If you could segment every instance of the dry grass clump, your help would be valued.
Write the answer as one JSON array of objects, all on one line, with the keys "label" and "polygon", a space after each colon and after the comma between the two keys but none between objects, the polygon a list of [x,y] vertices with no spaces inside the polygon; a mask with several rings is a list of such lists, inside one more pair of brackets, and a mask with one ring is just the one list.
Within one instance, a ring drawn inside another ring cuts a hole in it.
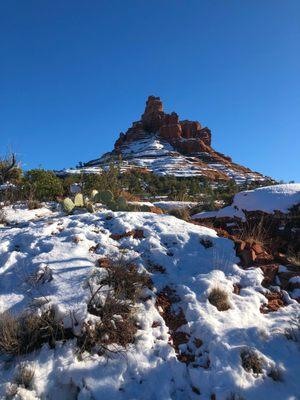
[{"label": "dry grass clump", "polygon": [[181,219],[187,222],[191,221],[190,220],[190,212],[188,208],[177,208],[179,209],[174,209],[169,211],[169,214],[179,219]]},{"label": "dry grass clump", "polygon": [[266,227],[266,223],[262,217],[259,222],[258,222],[254,220],[249,220],[241,226],[241,231],[238,238],[244,241],[260,244],[263,248],[267,247],[270,243],[270,236],[268,231]]},{"label": "dry grass clump", "polygon": [[35,273],[29,276],[27,280],[30,285],[35,286],[39,284],[43,284],[49,282],[53,280],[53,273],[52,269],[48,266],[47,265],[44,267],[42,267],[38,269]]},{"label": "dry grass clump", "polygon": [[29,210],[33,210],[38,209],[42,207],[42,205],[38,200],[34,199],[29,199],[27,202],[27,206]]},{"label": "dry grass clump", "polygon": [[287,339],[296,342],[300,342],[300,314],[295,317],[291,319],[289,327],[285,329],[284,333]]},{"label": "dry grass clump", "polygon": [[297,251],[289,247],[287,253],[287,258],[290,263],[298,267],[300,267],[300,251]]},{"label": "dry grass clump", "polygon": [[5,399],[8,400],[19,399],[24,398],[19,391],[20,388],[24,388],[27,390],[33,390],[33,383],[35,372],[34,366],[27,362],[21,362],[18,366],[16,371],[14,375],[13,382],[6,383],[5,394]]},{"label": "dry grass clump", "polygon": [[35,370],[33,366],[28,363],[24,362],[19,365],[16,373],[14,377],[14,381],[16,385],[22,386],[27,389],[31,389],[32,387],[33,379],[35,374]]},{"label": "dry grass clump", "polygon": [[55,347],[55,341],[64,339],[65,335],[64,328],[61,322],[56,321],[53,310],[49,310],[39,315],[33,312],[29,312],[14,316],[8,313],[4,313],[0,315],[0,354],[4,354],[14,356],[29,353],[41,347],[44,343],[48,343],[51,347]]},{"label": "dry grass clump", "polygon": [[138,273],[136,266],[129,263],[119,262],[115,263],[111,262],[106,265],[106,274],[99,274],[97,277],[97,285],[92,288],[92,284],[90,284],[91,296],[88,305],[88,312],[101,318],[96,324],[86,323],[83,328],[83,334],[78,340],[81,351],[85,350],[90,351],[97,348],[98,353],[101,354],[107,351],[110,344],[116,344],[125,347],[129,344],[134,342],[135,334],[137,330],[137,326],[135,317],[136,303],[140,296],[142,288],[151,285],[150,277],[143,273]]},{"label": "dry grass clump", "polygon": [[241,354],[242,366],[246,372],[252,372],[257,375],[262,373],[263,372],[262,367],[262,360],[256,352],[250,349],[247,349],[241,352]]},{"label": "dry grass clump", "polygon": [[217,311],[225,311],[231,308],[230,307],[230,306],[227,292],[224,290],[220,288],[216,287],[211,290],[208,297],[209,302],[213,305],[219,310]]}]

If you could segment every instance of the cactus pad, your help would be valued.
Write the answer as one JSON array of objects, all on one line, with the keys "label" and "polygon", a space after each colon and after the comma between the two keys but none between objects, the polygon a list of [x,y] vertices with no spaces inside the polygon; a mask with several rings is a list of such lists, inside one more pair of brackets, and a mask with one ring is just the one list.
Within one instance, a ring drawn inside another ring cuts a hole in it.
[{"label": "cactus pad", "polygon": [[84,203],[83,196],[81,193],[77,193],[75,196],[74,201],[76,207],[84,207]]},{"label": "cactus pad", "polygon": [[74,202],[69,198],[65,198],[62,203],[63,204],[63,208],[66,213],[70,214],[74,210],[75,206]]}]

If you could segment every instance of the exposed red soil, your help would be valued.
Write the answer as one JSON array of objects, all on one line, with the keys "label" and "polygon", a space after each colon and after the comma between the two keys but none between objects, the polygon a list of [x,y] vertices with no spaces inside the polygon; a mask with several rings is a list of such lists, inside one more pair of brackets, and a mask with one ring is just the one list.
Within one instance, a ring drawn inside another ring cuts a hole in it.
[{"label": "exposed red soil", "polygon": [[[174,347],[178,360],[182,362],[187,364],[191,363],[195,361],[195,355],[189,352],[182,353],[180,350],[180,345],[187,344],[190,340],[190,336],[188,333],[180,331],[180,328],[187,323],[185,316],[182,309],[180,307],[178,312],[176,313],[173,308],[173,304],[178,303],[180,299],[174,290],[167,286],[157,296],[156,302],[156,306],[164,320],[169,329],[170,337],[169,343]],[[200,347],[202,345],[202,341],[196,337],[194,340],[195,345]]]},{"label": "exposed red soil", "polygon": [[110,237],[111,238],[114,240],[120,240],[125,237],[132,237],[136,239],[143,239],[144,237],[144,235],[143,230],[139,229],[135,229],[135,230],[130,231],[119,234],[111,234]]}]

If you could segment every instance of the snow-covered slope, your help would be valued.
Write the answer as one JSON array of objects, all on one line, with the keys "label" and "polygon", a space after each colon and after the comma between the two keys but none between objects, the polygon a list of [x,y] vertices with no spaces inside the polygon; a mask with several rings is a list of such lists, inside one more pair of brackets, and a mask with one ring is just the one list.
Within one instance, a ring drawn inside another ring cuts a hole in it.
[{"label": "snow-covered slope", "polygon": [[[146,213],[104,212],[88,213],[66,216],[59,212],[32,211],[18,210],[17,224],[0,227],[0,311],[20,312],[45,297],[54,307],[58,317],[63,318],[66,326],[72,326],[72,318],[76,317],[79,325],[92,317],[88,312],[87,305],[90,293],[86,282],[96,269],[96,261],[102,256],[117,259],[121,257],[134,262],[141,271],[148,271],[153,281],[154,290],[148,292],[146,300],[140,302],[138,308],[139,329],[135,341],[126,352],[105,356],[84,354],[82,358],[77,358],[75,340],[58,344],[54,350],[45,345],[41,350],[8,363],[0,357],[0,398],[4,399],[7,385],[12,379],[18,363],[27,359],[34,367],[35,372],[32,390],[20,389],[18,399],[46,399],[51,400],[82,399],[166,400],[211,399],[213,394],[217,400],[238,399],[255,400],[269,398],[280,400],[297,399],[300,395],[299,368],[299,344],[286,339],[285,330],[289,328],[291,319],[299,313],[299,304],[286,294],[287,306],[274,313],[262,314],[259,307],[267,300],[263,294],[266,290],[261,284],[263,276],[259,268],[244,270],[238,267],[233,244],[230,240],[218,236],[214,230],[177,219],[171,216]],[[180,329],[190,335],[188,343],[180,345],[181,352],[190,352],[196,359],[188,365],[179,361],[169,340],[169,332],[161,311],[156,306],[157,294],[167,286],[175,290],[178,300],[174,307],[184,313],[186,324]],[[256,376],[244,370],[241,364],[241,352],[249,348],[256,351],[262,359],[263,373]],[[217,286],[229,293],[230,310],[219,312],[208,300],[208,293]],[[47,267],[52,270],[52,280],[32,286],[30,277]],[[118,241],[111,237],[111,233],[124,233],[135,229],[142,229],[144,238],[125,237]],[[282,379],[275,382],[269,375],[271,371],[277,371]],[[233,293],[233,284],[239,284],[242,288],[239,295]],[[151,265],[163,266],[163,271],[152,271]],[[6,220],[11,221],[11,211],[6,210]],[[97,245],[97,253],[89,250]]]},{"label": "snow-covered slope", "polygon": [[[169,175],[186,177],[193,176],[199,176],[203,175],[203,169],[196,164],[197,159],[191,158],[191,161],[179,153],[168,143],[152,135],[147,138],[135,141],[122,147],[122,166],[123,170],[129,169],[133,167],[137,167],[145,169],[159,175]],[[88,166],[100,166],[107,167],[108,163],[111,159],[111,155],[106,154],[101,158],[88,163]]]},{"label": "snow-covered slope", "polygon": [[193,216],[194,219],[202,218],[227,217],[236,217],[244,219],[245,217],[243,210],[250,211],[262,211],[266,213],[272,213],[276,211],[287,212],[291,207],[300,203],[300,183],[294,183],[292,184],[283,184],[258,188],[253,190],[239,192],[234,197],[232,205],[216,211],[198,213]]},{"label": "snow-covered slope", "polygon": [[233,205],[242,210],[253,211],[259,210],[267,213],[271,213],[277,210],[283,212],[287,212],[289,208],[296,204],[300,204],[300,183],[296,183],[292,184],[283,184],[265,187],[258,188],[254,190],[237,193],[234,198]]},{"label": "snow-covered slope", "polygon": [[[150,171],[158,175],[170,175],[180,177],[191,177],[200,176],[207,177],[213,180],[218,179],[225,180],[229,178],[234,180],[238,183],[242,183],[246,181],[263,181],[267,179],[260,174],[239,166],[225,159],[203,152],[194,153],[190,155],[186,155],[182,154],[175,149],[167,141],[163,140],[157,135],[148,135],[143,133],[142,138],[126,144],[122,145],[119,150],[122,155],[122,160],[121,169],[123,171],[134,168],[141,168],[147,171]],[[101,158],[88,162],[82,170],[88,173],[98,172],[102,168],[106,169],[113,158],[117,159],[117,155],[113,152],[104,154]],[[77,170],[67,170],[68,173],[77,172]]]}]

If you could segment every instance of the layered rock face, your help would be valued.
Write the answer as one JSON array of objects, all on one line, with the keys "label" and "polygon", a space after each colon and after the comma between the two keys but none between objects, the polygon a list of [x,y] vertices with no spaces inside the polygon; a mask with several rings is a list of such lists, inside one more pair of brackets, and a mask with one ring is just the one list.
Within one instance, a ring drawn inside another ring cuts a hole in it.
[{"label": "layered rock face", "polygon": [[207,151],[211,145],[211,131],[206,127],[202,128],[200,123],[198,121],[180,120],[178,115],[174,112],[168,114],[163,111],[163,104],[159,97],[149,96],[146,102],[145,110],[141,117],[141,120],[133,123],[132,127],[127,130],[126,134],[121,133],[120,136],[115,145],[115,150],[126,142],[130,142],[141,138],[144,132],[156,134],[167,141],[180,151],[188,153]]}]

